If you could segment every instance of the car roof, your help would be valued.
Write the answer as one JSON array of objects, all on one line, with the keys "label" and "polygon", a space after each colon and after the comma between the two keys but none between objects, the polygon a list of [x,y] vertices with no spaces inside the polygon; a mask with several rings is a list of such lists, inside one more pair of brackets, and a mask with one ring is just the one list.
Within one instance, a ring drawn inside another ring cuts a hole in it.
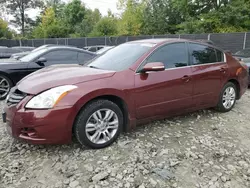
[{"label": "car roof", "polygon": [[127,42],[130,43],[149,43],[159,45],[166,43],[183,42],[190,42],[199,44],[209,46],[217,49],[224,52],[224,50],[219,47],[214,45],[215,44],[210,44],[206,42],[197,40],[184,39],[176,38],[158,38],[156,39],[148,39],[138,40]]},{"label": "car roof", "polygon": [[191,42],[203,44],[206,43],[204,44],[212,45],[206,42],[205,41],[213,42],[209,40],[192,40],[188,39],[172,38],[158,38],[156,39],[148,39],[138,40],[128,42],[130,43],[145,43],[160,44],[170,42]]},{"label": "car roof", "polygon": [[72,50],[84,52],[90,54],[97,55],[95,53],[84,50],[80,48],[68,46],[48,46],[44,48],[51,49],[63,49]]},{"label": "car roof", "polygon": [[130,43],[146,43],[159,44],[167,42],[187,41],[186,39],[172,38],[158,38],[156,39],[148,39],[138,40],[128,42]]},{"label": "car roof", "polygon": [[14,46],[12,47],[10,48],[34,48],[36,47],[28,46]]},{"label": "car roof", "polygon": [[91,46],[84,46],[84,48],[97,47],[109,47],[106,45],[95,45]]}]

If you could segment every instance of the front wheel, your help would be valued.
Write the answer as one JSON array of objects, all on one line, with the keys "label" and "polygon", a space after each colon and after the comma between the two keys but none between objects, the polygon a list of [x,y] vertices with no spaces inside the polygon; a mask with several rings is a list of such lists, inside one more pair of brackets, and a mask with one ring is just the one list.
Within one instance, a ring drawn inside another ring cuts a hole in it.
[{"label": "front wheel", "polygon": [[112,144],[118,137],[121,131],[123,124],[123,114],[120,108],[114,103],[110,101],[106,100],[96,100],[87,105],[79,114],[76,120],[74,127],[74,133],[79,143],[95,149],[98,149],[106,147]]},{"label": "front wheel", "polygon": [[13,88],[13,85],[10,79],[3,75],[0,75],[0,100],[2,100],[6,98],[11,88],[12,86]]},{"label": "front wheel", "polygon": [[223,88],[221,93],[220,96],[219,102],[216,108],[219,112],[227,112],[231,110],[234,106],[236,102],[237,89],[236,88],[235,84],[231,83],[233,82],[228,82]]}]

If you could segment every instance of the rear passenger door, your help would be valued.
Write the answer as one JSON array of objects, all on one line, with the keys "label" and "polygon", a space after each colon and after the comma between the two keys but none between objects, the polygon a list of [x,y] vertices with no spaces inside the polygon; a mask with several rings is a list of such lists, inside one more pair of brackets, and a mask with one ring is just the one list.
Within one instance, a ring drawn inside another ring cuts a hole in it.
[{"label": "rear passenger door", "polygon": [[211,47],[205,45],[194,43],[189,43],[190,60],[191,64],[192,72],[194,83],[194,89],[193,94],[194,102],[198,108],[217,106],[217,104],[224,80],[227,78],[228,72],[228,68],[227,64],[224,60],[224,55],[221,51]]}]

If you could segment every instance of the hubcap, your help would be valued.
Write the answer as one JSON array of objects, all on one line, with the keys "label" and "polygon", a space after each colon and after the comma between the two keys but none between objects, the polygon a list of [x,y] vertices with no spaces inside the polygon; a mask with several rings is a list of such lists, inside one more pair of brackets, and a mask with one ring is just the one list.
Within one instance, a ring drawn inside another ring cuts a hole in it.
[{"label": "hubcap", "polygon": [[4,78],[0,76],[0,97],[2,98],[6,97],[9,92],[10,88],[9,82]]},{"label": "hubcap", "polygon": [[233,87],[229,87],[224,91],[223,96],[223,106],[227,109],[229,109],[234,105],[236,97],[236,93],[234,88]]},{"label": "hubcap", "polygon": [[117,114],[113,111],[109,109],[100,109],[92,114],[89,118],[87,122],[85,131],[87,136],[90,141],[96,144],[103,144],[107,142],[113,138],[117,132],[119,124],[119,122]]}]

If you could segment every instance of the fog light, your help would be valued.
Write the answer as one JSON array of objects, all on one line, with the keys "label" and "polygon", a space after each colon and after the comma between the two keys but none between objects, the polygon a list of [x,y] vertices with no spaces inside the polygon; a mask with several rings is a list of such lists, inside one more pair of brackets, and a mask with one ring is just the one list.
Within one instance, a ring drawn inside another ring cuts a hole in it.
[{"label": "fog light", "polygon": [[36,133],[35,129],[31,128],[22,128],[21,130],[21,134],[25,136],[32,137],[34,138],[37,137],[37,133]]}]

